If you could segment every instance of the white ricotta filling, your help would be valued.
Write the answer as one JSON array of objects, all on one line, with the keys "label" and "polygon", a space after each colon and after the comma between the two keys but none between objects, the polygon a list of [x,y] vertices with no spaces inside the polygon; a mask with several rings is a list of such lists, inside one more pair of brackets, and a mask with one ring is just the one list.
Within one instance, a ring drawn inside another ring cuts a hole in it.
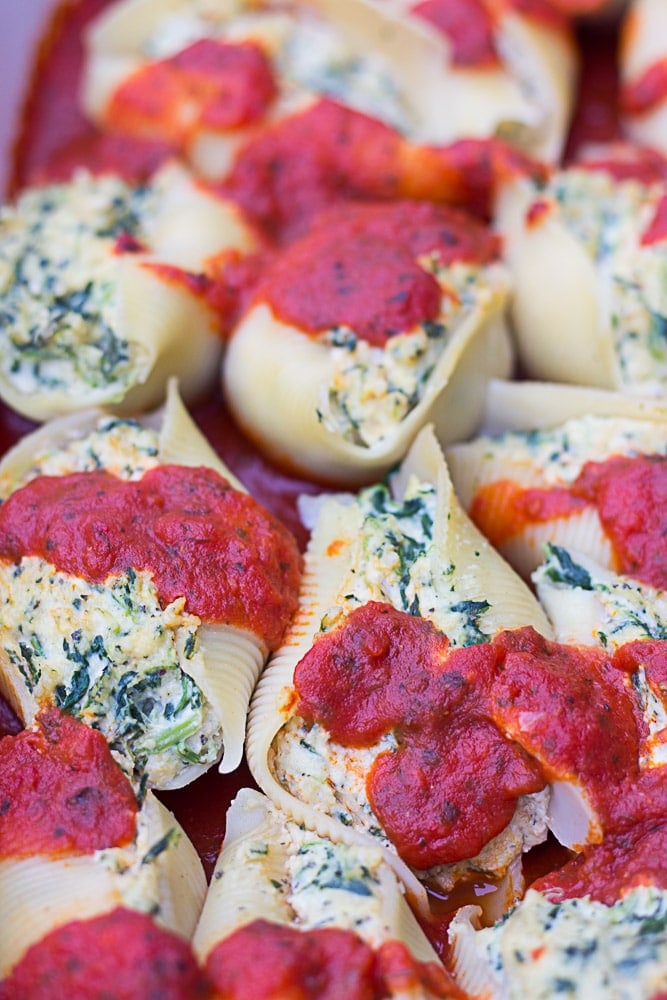
[{"label": "white ricotta filling", "polygon": [[501,461],[507,478],[548,487],[571,484],[577,477],[587,461],[602,461],[611,456],[636,456],[642,454],[667,455],[667,443],[656,431],[655,424],[647,420],[590,416],[585,416],[566,421],[559,427],[547,430],[509,431],[494,437],[482,436],[475,441],[475,455],[481,467],[476,480],[481,483],[488,481],[487,468],[493,468],[495,480]]},{"label": "white ricotta filling", "polygon": [[421,402],[439,361],[450,345],[457,330],[478,311],[482,317],[488,309],[488,304],[497,293],[497,282],[492,281],[482,268],[460,263],[445,267],[439,266],[435,257],[424,257],[419,263],[437,279],[442,292],[439,314],[434,322],[425,322],[389,338],[383,347],[373,346],[346,327],[335,328],[323,334],[320,339],[331,350],[333,373],[330,384],[323,386],[320,404],[320,420],[329,430],[357,445],[372,447],[384,440]]},{"label": "white ricotta filling", "polygon": [[141,426],[137,421],[107,417],[101,419],[96,429],[85,436],[68,441],[59,448],[36,452],[31,463],[17,480],[7,475],[0,477],[0,496],[4,498],[37,476],[63,476],[72,473],[94,471],[102,469],[125,480],[139,480],[144,473],[160,464],[158,435],[154,430]]},{"label": "white ricotta filling", "polygon": [[361,554],[340,589],[336,607],[327,612],[321,624],[321,631],[328,631],[353,609],[371,601],[386,602],[398,609],[430,620],[446,635],[453,646],[477,644],[492,638],[484,630],[484,616],[491,606],[485,601],[461,600],[453,589],[452,577],[455,567],[446,563],[432,535],[438,500],[434,486],[412,478],[402,500],[394,500],[386,485],[377,485],[362,491],[355,499],[363,514],[360,536]]},{"label": "white ricotta filling", "polygon": [[150,573],[129,570],[98,585],[56,570],[52,565],[37,557],[25,557],[17,564],[0,563],[1,644],[3,652],[36,701],[51,703],[102,732],[123,769],[138,780],[144,775],[150,784],[162,784],[176,777],[187,764],[210,764],[219,759],[222,751],[222,730],[211,708],[189,673],[202,656],[198,643],[199,619],[184,612],[184,597],[161,609]]},{"label": "white ricotta filling", "polygon": [[652,221],[663,188],[659,185],[647,186],[632,180],[617,183],[603,172],[572,169],[555,176],[551,190],[558,203],[561,221],[582,245],[596,266],[600,301],[604,306],[617,356],[619,389],[639,395],[663,396],[667,382],[667,244],[664,240],[642,247],[640,239]]},{"label": "white ricotta filling", "polygon": [[118,258],[113,251],[117,236],[125,233],[142,241],[145,220],[154,211],[155,193],[148,185],[132,187],[112,175],[96,178],[80,171],[70,183],[26,190],[14,205],[0,210],[0,370],[17,391],[25,394],[57,389],[73,394],[101,387],[117,386],[119,398],[144,374],[148,363],[143,346],[125,339],[118,290]]},{"label": "white ricotta filling", "polygon": [[634,890],[612,906],[582,898],[553,903],[536,891],[529,890],[525,898],[505,919],[494,926],[471,933],[465,914],[455,917],[450,928],[450,936],[463,961],[463,983],[468,975],[479,975],[480,966],[487,972],[491,992],[483,994],[497,1000],[552,1000],[555,996],[579,1000],[649,1000],[667,987],[667,892],[651,887],[642,887]]}]

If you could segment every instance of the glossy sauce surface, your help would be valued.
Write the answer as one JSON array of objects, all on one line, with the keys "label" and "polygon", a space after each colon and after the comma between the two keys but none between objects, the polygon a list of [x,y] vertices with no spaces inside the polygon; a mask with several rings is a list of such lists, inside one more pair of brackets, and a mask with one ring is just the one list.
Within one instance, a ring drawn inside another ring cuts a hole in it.
[{"label": "glossy sauce surface", "polygon": [[121,997],[125,1000],[145,1000],[158,997],[162,1000],[207,1000],[209,991],[188,944],[183,938],[159,927],[150,916],[134,910],[118,908],[93,919],[68,923],[59,927],[29,949],[0,986],[0,1000],[51,1000],[55,997],[68,997],[72,1000],[98,1000],[102,997]]},{"label": "glossy sauce surface", "polygon": [[461,995],[444,971],[433,963],[417,963],[404,945],[398,942],[387,942],[376,952],[355,933],[333,927],[324,927],[306,931],[261,920],[257,920],[239,929],[220,943],[210,952],[206,966],[209,979],[227,1000],[244,1000],[249,997],[261,997],[267,1000],[337,1000],[343,996],[348,1000],[376,1000],[424,985],[430,989],[430,995],[454,1000]]},{"label": "glossy sauce surface", "polygon": [[325,212],[307,235],[291,244],[261,276],[253,300],[267,302],[277,317],[312,335],[341,326],[349,326],[358,337],[376,346],[384,346],[391,336],[412,330],[416,325],[434,321],[440,312],[442,292],[437,281],[419,258],[428,256],[444,267],[458,261],[484,265],[499,255],[499,240],[483,225],[461,211],[424,202],[398,201],[386,204],[349,205],[343,215],[340,211]]},{"label": "glossy sauce surface", "polygon": [[667,822],[645,821],[621,833],[609,835],[603,843],[589,848],[555,872],[547,875],[534,883],[532,887],[559,901],[566,898],[579,898],[586,896],[611,906],[633,887],[641,885],[652,885],[667,890],[667,874],[665,870],[664,859],[667,848]]},{"label": "glossy sauce surface", "polygon": [[500,545],[524,531],[527,526],[567,517],[592,506],[596,509],[604,532],[612,544],[616,571],[662,589],[667,588],[667,552],[664,542],[667,526],[667,460],[663,456],[640,455],[636,456],[615,456],[601,462],[587,462],[573,483],[566,487],[524,489],[510,480],[501,480],[482,486],[474,496],[470,511],[471,517],[494,545]]},{"label": "glossy sauce surface", "polygon": [[371,746],[384,734],[393,733],[398,748],[378,753],[365,781],[369,801],[385,831],[405,861],[420,870],[473,857],[512,819],[518,797],[541,790],[549,780],[574,781],[582,787],[603,821],[610,817],[610,804],[625,781],[638,774],[640,722],[622,676],[602,650],[551,643],[529,627],[502,632],[489,643],[453,649],[431,623],[372,601],[351,612],[340,626],[321,636],[296,667],[293,681],[298,697],[296,711],[307,723],[318,722],[343,746]]},{"label": "glossy sauce surface", "polygon": [[37,715],[38,729],[0,739],[0,857],[29,857],[36,854],[58,856],[84,854],[129,843],[135,835],[138,806],[132,787],[113,759],[105,739],[100,732],[81,723],[55,709],[48,709]]},{"label": "glossy sauce surface", "polygon": [[295,542],[279,520],[261,508],[252,497],[235,489],[213,469],[163,465],[145,472],[140,480],[124,481],[103,470],[54,477],[39,476],[12,494],[0,508],[0,559],[16,562],[25,556],[38,556],[65,572],[92,582],[103,582],[109,575],[126,572],[128,568],[151,572],[162,607],[185,595],[187,611],[206,621],[230,625],[254,632],[271,648],[276,648],[297,606],[301,559]]},{"label": "glossy sauce surface", "polygon": [[210,39],[201,39],[170,58],[151,63],[133,74],[116,89],[105,114],[106,118],[130,134],[163,141],[179,148],[186,146],[199,128],[215,131],[231,129],[252,123],[263,116],[275,95],[276,85],[270,64],[259,46],[252,44],[229,44]]}]

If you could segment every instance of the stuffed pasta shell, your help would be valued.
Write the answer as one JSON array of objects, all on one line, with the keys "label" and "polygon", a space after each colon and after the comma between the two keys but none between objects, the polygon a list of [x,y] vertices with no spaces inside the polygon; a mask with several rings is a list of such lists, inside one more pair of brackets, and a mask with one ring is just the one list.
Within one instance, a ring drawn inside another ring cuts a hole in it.
[{"label": "stuffed pasta shell", "polygon": [[[487,138],[496,136],[547,162],[556,162],[562,153],[572,110],[578,60],[573,35],[567,18],[547,4],[493,3],[486,0],[469,0],[463,5],[446,0],[399,0],[394,4],[410,22],[421,23],[444,38],[448,49],[446,72],[449,92],[446,114],[447,142],[470,137]],[[377,0],[380,7],[386,0]]]},{"label": "stuffed pasta shell", "polygon": [[667,24],[665,6],[658,0],[632,0],[624,16],[621,28],[620,49],[620,89],[619,100],[623,132],[634,141],[667,153],[667,34]]},{"label": "stuffed pasta shell", "polygon": [[[527,383],[515,386],[497,383],[495,388],[501,414],[496,411],[496,427],[500,428],[505,413],[514,429],[525,419],[524,428],[480,437],[469,443],[452,446],[447,453],[452,476],[461,503],[481,530],[522,575],[527,576],[542,562],[543,545],[548,542],[570,551],[575,550],[608,569],[660,589],[664,588],[663,549],[661,542],[661,481],[664,475],[667,422],[663,407],[639,405],[610,393],[599,393]],[[538,414],[544,397],[547,416],[533,428],[533,414]],[[520,410],[512,411],[515,399]]]},{"label": "stuffed pasta shell", "polygon": [[454,998],[461,995],[449,978],[407,904],[395,877],[378,848],[336,843],[311,832],[281,814],[263,795],[249,789],[241,789],[227,813],[227,833],[192,944],[217,996],[263,1000],[285,995],[292,988],[308,999],[328,995],[334,984],[344,980],[350,997]]},{"label": "stuffed pasta shell", "polygon": [[[546,719],[543,706],[527,703],[540,686],[518,681],[528,700],[500,695],[501,681],[491,664],[505,663],[507,681],[526,653],[537,675],[553,664],[563,698],[591,712],[591,672],[596,676],[602,702],[615,705],[613,724],[625,749],[612,769],[615,782],[638,765],[638,739],[630,699],[619,678],[609,682],[604,658],[586,665],[576,653],[550,647],[548,622],[532,596],[474,530],[457,505],[431,432],[421,432],[389,494],[383,485],[363,491],[353,503],[330,498],[323,504],[309,547],[299,612],[282,648],[275,654],[254,695],[246,751],[256,782],[289,815],[333,839],[380,844],[413,893],[420,891],[413,875],[446,889],[475,871],[504,880],[511,896],[520,884],[520,853],[545,837],[548,823],[567,844],[598,837],[605,810],[605,782],[591,771],[589,752],[599,739],[595,726],[587,728],[593,743],[577,757],[586,740],[552,753],[536,719]],[[490,799],[470,813],[464,798],[469,768],[475,770],[475,787],[487,789]],[[501,789],[481,775],[499,756],[504,758],[502,771],[515,786]],[[471,701],[444,706],[443,691],[471,691]],[[535,723],[531,735],[521,729],[531,717]],[[573,735],[574,709],[570,706],[568,731]],[[557,727],[565,725],[559,709]],[[327,694],[319,683],[325,675]]]},{"label": "stuffed pasta shell", "polygon": [[268,122],[275,121],[322,95],[359,110],[421,142],[441,142],[446,136],[441,109],[449,99],[444,74],[445,49],[438,38],[417,26],[403,23],[388,10],[361,0],[301,0],[295,3],[241,1],[217,6],[207,0],[175,0],[166,6],[154,0],[123,0],[102,13],[87,31],[82,103],[89,116],[98,124],[145,137],[159,138],[185,153],[198,170],[208,176],[222,177],[239,147]]},{"label": "stuffed pasta shell", "polygon": [[510,371],[510,351],[502,314],[509,292],[505,272],[496,259],[498,244],[486,227],[454,209],[422,203],[399,201],[388,204],[346,204],[344,214],[338,209],[323,213],[308,234],[280,251],[269,264],[229,342],[223,365],[223,386],[230,409],[246,433],[277,463],[330,482],[357,483],[372,481],[402,458],[420,427],[432,419],[442,440],[463,439],[477,426],[485,384],[491,375]]},{"label": "stuffed pasta shell", "polygon": [[533,575],[538,597],[552,622],[558,642],[599,646],[613,653],[613,664],[624,673],[645,725],[640,764],[645,767],[667,764],[667,595],[665,591],[609,571],[581,554],[547,543],[544,561]]},{"label": "stuffed pasta shell", "polygon": [[256,238],[238,208],[202,188],[179,165],[167,164],[147,182],[133,185],[110,173],[94,177],[82,170],[70,182],[27,189],[0,213],[0,288],[3,304],[0,326],[0,397],[21,414],[39,421],[94,405],[113,405],[127,413],[154,406],[163,401],[167,378],[178,374],[185,397],[193,398],[211,385],[211,376],[221,356],[220,319],[206,297],[207,280],[204,275],[206,258],[226,252],[242,254],[256,248]]},{"label": "stuffed pasta shell", "polygon": [[619,391],[634,396],[657,399],[664,395],[667,378],[667,359],[663,329],[667,308],[664,276],[667,257],[664,220],[665,160],[656,153],[613,147],[555,173],[545,186],[519,180],[506,186],[499,199],[496,223],[504,239],[506,259],[515,283],[511,315],[516,336],[520,363],[529,377]]},{"label": "stuffed pasta shell", "polygon": [[[205,874],[194,848],[172,814],[148,791],[138,799],[129,781],[116,764],[101,733],[52,708],[40,711],[31,729],[0,741],[0,779],[3,807],[0,819],[0,915],[3,931],[0,941],[0,995],[4,1000],[60,995],[61,977],[71,973],[72,985],[93,972],[96,962],[107,974],[114,965],[123,982],[133,973],[141,983],[145,974],[146,996],[162,982],[155,953],[159,945],[165,949],[165,965],[178,983],[178,966],[185,959],[189,983],[196,981],[196,964],[188,952],[186,941],[193,935],[206,892]],[[85,940],[88,946],[76,955],[76,950]],[[63,955],[72,956],[66,965]]]},{"label": "stuffed pasta shell", "polygon": [[277,646],[297,604],[301,557],[290,533],[242,489],[192,423],[172,386],[166,409],[150,426],[95,411],[54,421],[19,443],[0,464],[3,498],[0,555],[2,643],[0,679],[3,691],[25,722],[30,723],[39,707],[49,703],[101,730],[118,760],[134,780],[163,788],[182,786],[222,758],[222,770],[233,770],[241,760],[249,696],[270,649]]},{"label": "stuffed pasta shell", "polygon": [[537,881],[507,917],[493,926],[481,928],[478,923],[479,907],[464,907],[453,919],[449,932],[457,974],[467,991],[476,998],[540,1000],[563,994],[579,1000],[594,996],[603,1000],[653,1000],[667,989],[667,939],[663,931],[667,915],[667,876],[664,863],[666,830],[664,816],[659,821],[639,821],[628,830],[610,836],[557,871]]}]

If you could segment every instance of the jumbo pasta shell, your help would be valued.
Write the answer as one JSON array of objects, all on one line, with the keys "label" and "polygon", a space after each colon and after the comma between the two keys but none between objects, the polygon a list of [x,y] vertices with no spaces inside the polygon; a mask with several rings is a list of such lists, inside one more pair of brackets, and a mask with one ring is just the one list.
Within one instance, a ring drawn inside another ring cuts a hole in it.
[{"label": "jumbo pasta shell", "polygon": [[[284,831],[291,822],[280,815],[265,797],[250,789],[241,789],[231,806],[227,818],[227,833],[193,942],[194,949],[202,962],[219,941],[240,927],[256,919],[266,919],[283,924],[295,924],[295,915],[278,885],[291,885],[288,863],[292,849]],[[409,908],[395,877],[387,865],[375,861],[374,873],[377,881],[372,892],[377,896],[378,915],[382,924],[381,932],[376,925],[370,932],[372,946],[377,947],[383,940],[401,940],[418,961],[437,961],[436,955]],[[350,930],[355,929],[354,909],[350,915],[345,906],[340,916],[328,913],[327,924]]]},{"label": "jumbo pasta shell", "polygon": [[266,303],[253,306],[232,335],[223,364],[223,388],[231,411],[250,438],[279,464],[333,483],[360,484],[380,477],[404,456],[421,427],[433,421],[441,440],[446,443],[468,437],[479,423],[486,383],[491,376],[510,373],[511,353],[502,317],[505,296],[503,272],[496,270],[497,283],[490,290],[485,302],[473,310],[454,331],[427,380],[419,403],[379,439],[366,446],[347,440],[339,430],[327,426],[327,393],[335,372],[331,351],[321,343],[276,318]]},{"label": "jumbo pasta shell", "polygon": [[[218,329],[221,320],[205,296],[205,263],[208,257],[228,250],[243,254],[256,247],[256,240],[237,208],[201,188],[183,167],[167,163],[145,186],[131,185],[114,176],[77,174],[67,183],[26,190],[0,220],[0,250],[4,263],[3,283],[10,320],[2,328],[0,394],[17,412],[39,421],[92,406],[112,405],[125,414],[157,405],[164,398],[166,379],[178,374],[183,394],[190,400],[211,385],[223,351]],[[25,277],[39,262],[39,283],[25,281]]]},{"label": "jumbo pasta shell", "polygon": [[[363,543],[360,509],[348,500],[329,499],[324,502],[307,551],[300,610],[284,643],[271,660],[255,691],[249,718],[247,746],[248,764],[260,788],[288,815],[324,836],[349,843],[374,843],[370,835],[355,831],[320,809],[298,800],[278,780],[273,770],[274,742],[294,713],[293,673],[297,663],[311,646],[323,615],[342,611]],[[396,496],[402,498],[411,480],[432,482],[436,491],[436,510],[434,518],[433,547],[442,565],[455,565],[447,580],[449,604],[441,613],[429,614],[438,628],[447,631],[443,624],[451,620],[451,606],[463,602],[484,602],[485,608],[479,624],[489,635],[503,629],[529,624],[550,636],[550,626],[534,597],[466,518],[455,499],[444,461],[431,428],[425,428],[418,436],[393,484]],[[387,859],[420,906],[425,904],[423,891],[410,870],[390,851]]]},{"label": "jumbo pasta shell", "polygon": [[[224,771],[232,771],[240,763],[245,735],[245,722],[252,691],[267,656],[265,641],[244,629],[210,623],[200,623],[194,618],[196,637],[193,648],[186,650],[184,644],[190,633],[181,629],[176,632],[176,649],[181,670],[194,680],[222,731],[224,749],[220,767]],[[153,463],[211,467],[236,488],[244,492],[244,488],[213,450],[196,426],[182,402],[174,379],[168,385],[167,403],[160,410],[143,418],[143,424],[157,432],[157,448]],[[6,496],[40,471],[40,462],[50,453],[65,448],[95,430],[109,411],[96,410],[71,415],[48,423],[23,439],[0,463],[0,486]],[[22,675],[11,659],[3,654],[0,675],[0,690],[24,721],[32,720],[38,708],[37,694],[30,692]],[[177,773],[155,779],[161,788],[177,788],[189,783],[209,768],[211,762],[182,763]],[[62,471],[73,471],[79,467],[73,466]]]},{"label": "jumbo pasta shell", "polygon": [[447,459],[457,494],[465,510],[473,509],[476,497],[483,496],[483,509],[477,516],[504,557],[525,577],[541,563],[545,543],[550,542],[569,550],[578,550],[602,566],[615,567],[610,539],[604,532],[595,506],[585,507],[570,514],[518,525],[516,531],[506,531],[506,513],[518,489],[548,489],[565,487],[574,481],[587,462],[600,462],[615,455],[664,454],[667,431],[667,411],[661,404],[628,398],[617,393],[544,383],[512,384],[498,380],[490,387],[486,407],[486,426],[493,429],[494,435],[483,435],[470,442],[451,446],[447,451]]},{"label": "jumbo pasta shell", "polygon": [[[555,199],[539,192],[528,182],[520,180],[506,186],[499,197],[495,221],[504,238],[505,256],[514,280],[511,316],[521,365],[529,378],[584,385],[610,390],[618,387],[618,375],[610,323],[601,298],[594,265],[580,243],[565,227],[560,219]],[[534,218],[529,213],[532,204],[540,205],[540,214]]]},{"label": "jumbo pasta shell", "polygon": [[[159,924],[187,938],[193,934],[206,891],[206,881],[201,863],[193,846],[171,813],[149,791],[138,818],[138,830],[135,842],[125,848],[114,848],[85,857],[53,858],[44,856],[22,859],[0,859],[0,896],[2,900],[3,933],[0,940],[0,978],[4,977],[29,947],[55,928],[73,920],[94,917],[120,905],[152,913]],[[144,861],[150,849],[163,842],[167,837],[166,846],[152,859]]]}]

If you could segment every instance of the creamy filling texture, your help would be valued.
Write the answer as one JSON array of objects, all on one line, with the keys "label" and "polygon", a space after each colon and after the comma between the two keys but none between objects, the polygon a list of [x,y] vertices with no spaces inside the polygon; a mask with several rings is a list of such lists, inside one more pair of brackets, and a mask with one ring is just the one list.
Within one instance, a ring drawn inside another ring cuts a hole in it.
[{"label": "creamy filling texture", "polygon": [[1,641],[3,651],[37,701],[50,703],[102,731],[123,769],[136,779],[159,785],[174,779],[187,764],[212,764],[222,753],[222,732],[213,711],[189,673],[202,656],[198,640],[199,619],[184,612],[185,597],[162,609],[149,573],[130,570],[96,585],[57,570],[50,564],[35,557],[25,557],[17,564],[0,564],[0,604],[3,624]]},{"label": "creamy filling texture", "polygon": [[664,240],[642,246],[641,239],[653,219],[662,190],[659,186],[650,187],[634,181],[615,182],[603,172],[573,169],[556,176],[551,190],[558,203],[560,219],[589,255],[596,268],[600,301],[604,307],[616,353],[618,388],[634,394],[654,397],[663,395],[667,378],[667,245]]},{"label": "creamy filling texture", "polygon": [[[647,886],[635,889],[611,907],[584,897],[555,902],[530,889],[524,900],[503,920],[494,926],[477,931],[465,946],[461,941],[460,962],[471,973],[481,965],[488,971],[492,1000],[552,1000],[555,996],[583,1000],[595,997],[608,997],[617,1000],[649,1000],[667,986],[667,892]],[[449,935],[458,938],[460,917],[454,919]]]},{"label": "creamy filling texture", "polygon": [[125,337],[119,289],[118,258],[113,249],[121,234],[142,241],[145,221],[155,210],[155,192],[149,185],[131,186],[110,175],[94,178],[82,171],[69,183],[26,190],[14,205],[0,209],[0,371],[20,394],[59,390],[72,394],[113,387],[119,398],[138,380],[143,379],[148,362],[145,348]]},{"label": "creamy filling texture", "polygon": [[374,447],[394,433],[397,427],[422,401],[440,362],[461,327],[475,315],[484,316],[497,292],[497,284],[482,268],[460,262],[443,268],[434,257],[423,257],[422,266],[436,277],[442,292],[439,315],[436,320],[421,323],[416,328],[391,336],[383,347],[374,346],[360,338],[348,327],[339,327],[322,334],[320,339],[331,351],[333,370],[331,382],[322,389],[319,413],[323,425],[349,442],[365,447]]}]

